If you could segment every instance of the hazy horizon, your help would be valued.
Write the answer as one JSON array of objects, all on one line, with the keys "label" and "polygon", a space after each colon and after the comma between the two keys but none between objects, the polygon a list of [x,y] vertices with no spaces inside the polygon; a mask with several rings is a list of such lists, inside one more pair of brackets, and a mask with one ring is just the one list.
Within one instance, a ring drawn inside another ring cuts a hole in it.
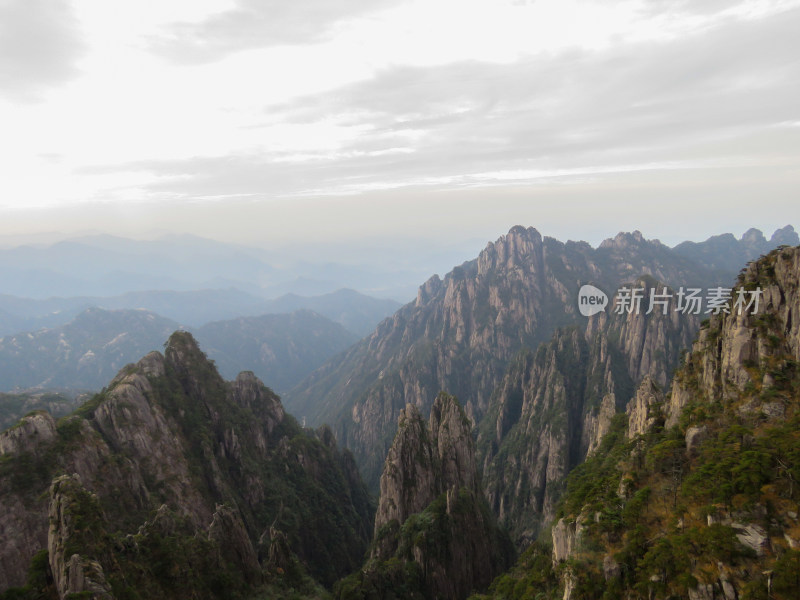
[{"label": "hazy horizon", "polygon": [[208,0],[155,5],[106,3],[101,0],[37,2],[9,0],[0,3],[0,157],[0,241],[57,231],[66,236],[95,232],[138,238],[158,232],[194,235],[269,249],[308,245],[325,249],[328,258],[360,251],[390,255],[401,244],[472,251],[518,224],[536,227],[544,235],[596,244],[620,231],[638,230],[669,245],[757,227],[766,233],[799,220],[800,66],[797,59],[800,1],[690,2],[650,0],[593,3],[581,1],[391,0],[294,5],[250,0]]}]

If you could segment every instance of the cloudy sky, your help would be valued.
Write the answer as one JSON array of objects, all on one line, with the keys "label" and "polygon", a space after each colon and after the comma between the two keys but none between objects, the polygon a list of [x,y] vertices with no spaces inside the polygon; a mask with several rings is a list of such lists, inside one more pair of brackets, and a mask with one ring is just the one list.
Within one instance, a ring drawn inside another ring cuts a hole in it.
[{"label": "cloudy sky", "polygon": [[175,231],[264,245],[303,241],[353,244],[355,240],[448,239],[454,243],[492,239],[515,224],[534,225],[544,234],[596,243],[618,231],[636,229],[669,243],[757,226],[769,232],[788,223],[800,226],[800,1],[614,0],[171,0],[167,2],[88,0],[0,0],[0,238],[47,232],[103,231],[133,236]]}]

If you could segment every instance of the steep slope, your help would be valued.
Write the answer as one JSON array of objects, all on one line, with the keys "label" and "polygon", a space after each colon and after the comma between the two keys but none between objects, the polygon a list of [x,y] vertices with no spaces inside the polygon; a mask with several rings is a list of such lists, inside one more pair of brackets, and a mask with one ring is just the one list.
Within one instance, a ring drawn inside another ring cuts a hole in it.
[{"label": "steep slope", "polygon": [[[24,583],[29,562],[53,580],[62,598],[68,591],[90,591],[104,580],[115,597],[181,598],[220,598],[243,593],[264,580],[299,585],[306,570],[317,580],[328,585],[361,562],[371,530],[371,504],[350,455],[339,451],[329,430],[303,431],[284,410],[278,398],[251,373],[242,373],[232,382],[224,382],[189,333],[179,331],[171,336],[163,355],[154,351],[135,364],[123,368],[106,389],[72,415],[55,422],[47,413],[36,413],[0,435],[0,533],[0,590]],[[276,539],[284,540],[293,573],[277,569],[267,558]],[[83,590],[75,590],[74,573],[82,573]],[[46,569],[36,555],[48,548]],[[264,564],[252,563],[260,552]]]},{"label": "steep slope", "polygon": [[392,318],[382,322],[373,334],[342,355],[334,358],[285,396],[294,414],[306,416],[314,423],[329,422],[344,445],[352,449],[368,481],[375,486],[399,416],[407,402],[417,405],[426,415],[437,392],[448,389],[462,400],[470,417],[480,419],[510,360],[523,348],[535,348],[551,336],[556,327],[579,321],[576,298],[579,285],[591,281],[609,290],[644,273],[672,285],[704,284],[715,279],[713,274],[680,257],[660,243],[645,240],[640,233],[622,234],[594,249],[586,243],[563,242],[543,237],[534,229],[517,226],[494,243],[490,243],[478,258],[452,270],[443,280],[436,275],[420,287],[416,301],[403,307]]},{"label": "steep slope", "polygon": [[[496,391],[486,415],[479,426],[479,444],[487,496],[494,512],[510,530],[519,547],[527,546],[552,519],[568,473],[598,447],[603,435],[608,432],[614,415],[625,407],[644,378],[652,385],[664,387],[678,363],[681,350],[687,348],[698,327],[697,319],[691,315],[636,312],[621,315],[610,309],[590,318],[584,330],[577,327],[560,330],[536,352],[524,352],[512,364]],[[632,283],[650,293],[665,293],[668,289],[649,278]]]},{"label": "steep slope", "polygon": [[409,404],[401,414],[398,432],[389,451],[381,479],[381,492],[370,559],[359,572],[336,585],[336,596],[342,600],[372,598],[421,598],[454,599],[465,598],[472,590],[485,588],[496,574],[509,565],[513,552],[510,542],[498,529],[481,495],[470,423],[456,399],[443,392],[433,402],[429,424],[422,418],[414,405]]},{"label": "steep slope", "polygon": [[599,451],[569,475],[566,492],[552,536],[552,560],[540,546],[531,547],[514,569],[494,582],[489,598],[527,598],[534,592],[544,598],[618,598],[767,599],[785,600],[798,597],[800,566],[800,444],[800,248],[782,248],[747,266],[736,285],[748,291],[763,290],[760,304],[741,311],[729,303],[730,314],[715,315],[705,324],[666,398],[646,386],[628,405],[627,416],[617,415]]},{"label": "steep slope", "polygon": [[251,370],[264,381],[268,381],[279,392],[290,388],[332,356],[344,350],[357,341],[357,337],[339,324],[309,310],[299,310],[294,313],[248,317],[208,324],[196,330],[195,335],[200,344],[215,361],[223,377],[232,377],[241,370]]}]

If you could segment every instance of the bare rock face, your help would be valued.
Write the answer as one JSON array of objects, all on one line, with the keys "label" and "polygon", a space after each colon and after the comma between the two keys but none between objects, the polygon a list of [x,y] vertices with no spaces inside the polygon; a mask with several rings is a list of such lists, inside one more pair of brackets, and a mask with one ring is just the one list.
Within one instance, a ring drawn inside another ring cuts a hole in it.
[{"label": "bare rock face", "polygon": [[409,404],[400,416],[398,433],[386,458],[386,466],[381,477],[381,491],[379,504],[375,519],[375,533],[392,520],[403,523],[409,515],[420,512],[442,491],[438,477],[440,470],[438,463],[439,458],[430,441],[431,435],[426,423],[414,405]]},{"label": "bare rock face", "polygon": [[375,533],[371,561],[360,576],[368,580],[377,576],[372,570],[377,562],[395,559],[416,563],[421,578],[416,583],[427,597],[450,599],[464,598],[473,590],[486,587],[499,572],[508,566],[513,550],[497,528],[481,495],[470,422],[455,398],[441,392],[433,403],[429,425],[422,419],[414,405],[409,404],[401,414],[398,432],[387,456],[381,482],[381,496],[375,523]]},{"label": "bare rock face", "polygon": [[674,295],[675,291],[650,277],[641,277],[623,285],[628,288],[641,290],[643,300],[638,308],[622,314],[617,314],[618,295],[612,308],[591,318],[587,326],[587,337],[597,333],[617,340],[617,345],[624,358],[628,373],[633,381],[640,382],[647,376],[663,389],[667,388],[682,350],[689,348],[699,327],[699,320],[695,315],[679,313],[667,305],[667,310],[655,302],[650,306],[649,299],[667,295]]},{"label": "bare rock face", "polygon": [[471,434],[471,426],[462,409],[452,396],[443,393],[438,396],[433,404],[430,425],[425,422],[414,405],[409,404],[400,416],[399,429],[385,462],[385,467],[381,479],[381,494],[375,521],[376,535],[383,526],[393,520],[401,524],[412,514],[420,512],[441,494],[448,490],[465,488],[474,492],[478,492],[478,476],[475,461],[474,443]]},{"label": "bare rock face", "polygon": [[220,553],[220,563],[235,565],[240,568],[245,580],[252,585],[259,583],[262,578],[257,555],[241,517],[238,512],[225,505],[218,505],[208,529],[208,539],[216,543]]},{"label": "bare rock face", "polygon": [[[497,388],[490,407],[479,426],[478,445],[482,463],[487,498],[501,522],[507,523],[518,546],[523,547],[536,538],[540,529],[552,521],[568,473],[598,449],[603,438],[610,430],[616,413],[627,404],[632,424],[630,432],[643,432],[660,418],[657,404],[665,402],[659,388],[666,385],[668,375],[678,363],[681,351],[687,347],[697,326],[696,320],[687,314],[678,316],[655,309],[647,315],[648,307],[645,302],[639,311],[618,313],[611,309],[588,318],[584,332],[573,328],[558,330],[547,344],[540,346],[536,354],[524,353],[512,365]],[[667,289],[651,277],[634,280],[629,286],[641,288],[646,298],[650,292],[667,293]],[[622,237],[608,248],[642,243],[634,236]]]},{"label": "bare rock face", "polygon": [[697,453],[699,445],[708,437],[708,430],[707,426],[703,425],[701,426],[691,426],[686,429],[685,437],[686,451],[689,456]]},{"label": "bare rock face", "polygon": [[[758,309],[751,305],[741,312],[734,306],[728,306],[729,314],[723,312],[712,316],[708,325],[702,329],[687,358],[687,369],[675,380],[667,408],[667,427],[677,424],[683,407],[692,399],[708,401],[717,399],[733,402],[744,396],[748,388],[767,390],[775,384],[773,374],[786,366],[784,356],[800,359],[800,296],[798,277],[800,270],[800,248],[782,248],[755,262],[749,263],[733,289],[761,290]],[[782,407],[766,406],[766,412],[779,415]],[[758,411],[762,407],[750,404],[745,410]]]},{"label": "bare rock face", "polygon": [[34,450],[39,444],[43,444],[53,439],[56,433],[56,425],[52,416],[44,411],[39,411],[22,418],[18,424],[0,434],[0,456],[8,454],[17,454]]},{"label": "bare rock face", "polygon": [[552,529],[552,537],[553,549],[552,554],[554,565],[567,560],[573,556],[577,550],[581,540],[582,525],[580,517],[574,521],[570,522],[562,518],[557,521]]},{"label": "bare rock face", "polygon": [[86,540],[98,532],[97,523],[101,517],[101,512],[97,499],[86,491],[77,475],[60,477],[53,481],[50,490],[48,549],[50,565],[60,599],[64,599],[70,594],[88,593],[90,599],[107,600],[113,598],[110,587],[106,581],[102,567],[94,557],[74,553],[71,549],[86,548]]},{"label": "bare rock face", "polygon": [[628,417],[628,429],[627,436],[629,440],[650,430],[661,417],[661,408],[665,400],[663,393],[650,376],[645,376],[638,387],[635,395],[628,404],[626,410]]},{"label": "bare rock face", "polygon": [[[542,236],[535,229],[517,226],[488,246],[475,259],[455,268],[443,278],[433,277],[420,288],[416,299],[379,325],[375,332],[345,353],[328,362],[287,396],[287,406],[295,413],[308,415],[313,423],[330,422],[339,440],[352,450],[370,485],[377,483],[401,412],[411,402],[426,417],[436,394],[444,388],[460,398],[468,415],[477,422],[490,412],[493,394],[517,354],[525,348],[534,349],[550,338],[558,327],[586,324],[577,309],[576,292],[582,283],[593,282],[609,291],[642,274],[676,286],[699,280],[696,267],[658,242],[645,240],[640,233],[623,234],[595,249],[585,243],[563,242]],[[627,366],[636,382],[647,372],[665,387],[668,367],[663,367],[659,351],[669,357],[673,347],[683,343],[672,338],[673,328],[686,325],[687,318],[670,316],[632,318],[619,325],[619,337],[625,341]],[[618,395],[619,403],[628,400]]]},{"label": "bare rock face", "polygon": [[589,439],[587,451],[587,455],[592,454],[599,446],[603,438],[610,430],[613,418],[616,413],[616,397],[612,392],[604,396],[596,415],[587,415],[587,421],[584,425],[584,431],[587,435]]}]

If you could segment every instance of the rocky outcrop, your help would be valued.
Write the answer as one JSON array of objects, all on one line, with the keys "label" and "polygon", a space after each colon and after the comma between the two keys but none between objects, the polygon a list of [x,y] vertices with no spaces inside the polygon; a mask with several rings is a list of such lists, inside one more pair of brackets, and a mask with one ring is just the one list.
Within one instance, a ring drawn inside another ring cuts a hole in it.
[{"label": "rocky outcrop", "polygon": [[617,413],[616,402],[616,397],[612,392],[603,397],[596,415],[590,413],[586,415],[583,427],[584,436],[587,438],[587,455],[592,453],[599,447],[602,440],[611,428],[613,416]]},{"label": "rocky outcrop", "polygon": [[[674,381],[667,409],[667,426],[676,425],[682,410],[690,400],[710,401],[717,399],[735,403],[754,390],[768,390],[788,365],[787,360],[800,360],[800,293],[797,274],[800,270],[800,248],[786,248],[774,252],[760,260],[749,264],[740,277],[734,289],[734,297],[724,312],[712,316],[708,324],[702,329],[686,360],[686,367]],[[757,311],[755,305],[747,306],[752,296],[746,296],[741,310],[734,304],[738,297],[738,290],[761,291]],[[746,406],[750,412],[758,412],[762,404],[771,404],[767,400]],[[775,414],[777,407],[769,406],[766,410]]]},{"label": "rocky outcrop", "polygon": [[62,600],[71,594],[87,594],[88,599],[107,600],[113,598],[110,587],[106,580],[102,567],[95,557],[80,553],[97,547],[98,540],[92,539],[103,531],[98,524],[102,518],[102,510],[96,498],[83,487],[79,475],[60,477],[54,480],[50,488],[49,528],[47,545],[50,567],[58,594]]},{"label": "rocky outcrop", "polygon": [[645,434],[662,418],[661,413],[665,399],[661,390],[649,375],[643,378],[636,391],[635,395],[629,402],[626,408],[626,412],[628,416],[628,428],[627,435],[628,439],[632,439],[639,435]]},{"label": "rocky outcrop", "polygon": [[44,411],[38,411],[22,418],[16,425],[0,434],[0,456],[8,454],[17,454],[31,451],[41,444],[46,444],[56,436],[56,422],[50,414]]},{"label": "rocky outcrop", "polygon": [[381,493],[375,520],[375,534],[392,521],[402,524],[412,514],[421,512],[437,497],[449,490],[465,489],[472,493],[478,493],[479,489],[474,444],[471,433],[471,424],[455,398],[442,392],[437,397],[433,405],[429,424],[422,418],[414,405],[409,404],[401,414],[397,434],[386,458],[384,471],[381,477]]},{"label": "rocky outcrop", "polygon": [[381,477],[381,493],[375,520],[375,531],[376,535],[383,526],[393,521],[403,523],[409,515],[420,512],[438,496],[442,491],[439,479],[440,471],[436,449],[431,443],[427,424],[414,405],[409,404],[400,416],[398,432],[386,458],[386,466]]},{"label": "rocky outcrop", "polygon": [[552,555],[554,564],[565,561],[575,555],[580,544],[582,528],[582,520],[579,516],[575,521],[568,521],[562,518],[557,521],[553,527],[551,532],[553,546]]},{"label": "rocky outcrop", "polygon": [[489,512],[481,495],[470,422],[454,397],[441,392],[433,403],[430,422],[426,423],[413,405],[408,405],[401,415],[398,431],[387,458],[381,481],[381,494],[375,525],[372,559],[357,578],[358,587],[366,588],[373,584],[376,577],[384,577],[387,570],[383,563],[391,559],[414,564],[418,578],[412,584],[426,597],[448,599],[465,598],[471,591],[488,586],[494,576],[508,566],[513,551],[506,537],[501,534]]},{"label": "rocky outcrop", "polygon": [[699,426],[691,426],[687,428],[685,435],[685,441],[686,451],[689,456],[697,454],[699,447],[708,436],[708,428],[704,425]]},{"label": "rocky outcrop", "polygon": [[250,585],[255,585],[261,582],[261,568],[253,545],[239,513],[224,505],[217,505],[208,530],[208,538],[218,548],[220,565],[234,565],[239,569],[245,580]]}]

